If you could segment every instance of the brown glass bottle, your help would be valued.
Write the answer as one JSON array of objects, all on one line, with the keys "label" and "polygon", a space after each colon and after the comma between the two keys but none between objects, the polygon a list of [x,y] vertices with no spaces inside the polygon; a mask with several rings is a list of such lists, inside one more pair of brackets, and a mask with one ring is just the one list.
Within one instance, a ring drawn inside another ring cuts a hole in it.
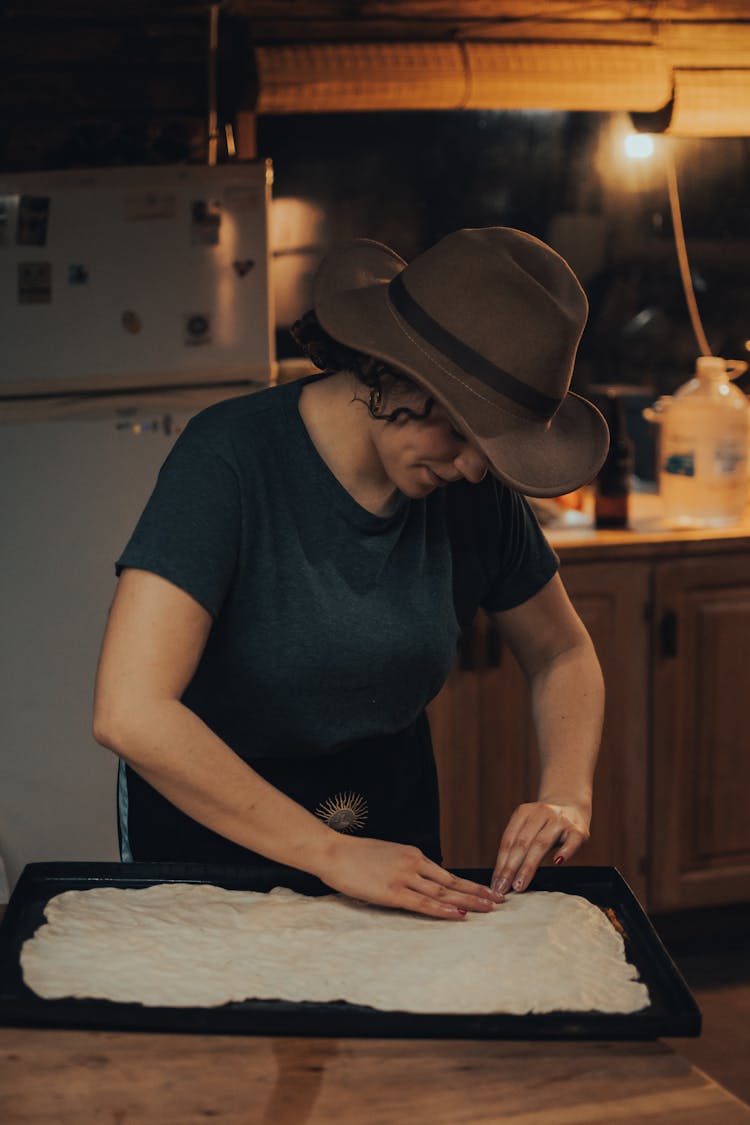
[{"label": "brown glass bottle", "polygon": [[595,500],[594,504],[595,526],[601,529],[623,528],[628,527],[630,486],[634,458],[633,445],[627,433],[624,411],[621,400],[615,390],[607,390],[601,405],[610,433],[610,445],[607,457],[595,481]]}]

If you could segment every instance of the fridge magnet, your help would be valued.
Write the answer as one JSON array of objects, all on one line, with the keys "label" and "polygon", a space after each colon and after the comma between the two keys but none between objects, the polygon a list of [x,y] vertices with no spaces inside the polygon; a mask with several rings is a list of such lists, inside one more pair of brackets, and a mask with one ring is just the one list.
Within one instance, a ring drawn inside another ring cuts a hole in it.
[{"label": "fridge magnet", "polygon": [[218,245],[220,233],[221,215],[221,207],[218,202],[211,200],[194,200],[191,206],[191,245]]},{"label": "fridge magnet", "polygon": [[136,221],[174,218],[176,211],[176,196],[172,193],[159,193],[150,192],[146,193],[126,195],[124,203],[124,220],[129,221]]},{"label": "fridge magnet", "polygon": [[121,316],[121,323],[126,332],[132,335],[138,334],[142,328],[142,324],[140,316],[133,309],[126,309]]},{"label": "fridge magnet", "polygon": [[50,262],[23,262],[18,264],[18,304],[32,304],[51,303],[52,295],[51,291],[52,281],[52,266]]},{"label": "fridge magnet", "polygon": [[89,277],[89,271],[84,265],[77,263],[68,265],[68,281],[69,285],[84,285],[88,283]]},{"label": "fridge magnet", "polygon": [[208,314],[198,313],[185,315],[185,326],[184,342],[186,346],[195,346],[207,344],[211,342],[211,319]]},{"label": "fridge magnet", "polygon": [[44,246],[46,242],[50,203],[50,197],[21,195],[19,202],[16,237],[17,245],[34,246]]},{"label": "fridge magnet", "polygon": [[251,271],[255,264],[254,259],[248,259],[236,260],[233,263],[233,267],[238,277],[242,278]]}]

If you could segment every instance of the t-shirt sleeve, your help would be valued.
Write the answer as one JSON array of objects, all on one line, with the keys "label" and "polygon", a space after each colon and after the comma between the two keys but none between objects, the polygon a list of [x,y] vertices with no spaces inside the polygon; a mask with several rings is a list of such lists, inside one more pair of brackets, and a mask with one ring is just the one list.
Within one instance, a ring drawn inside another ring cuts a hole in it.
[{"label": "t-shirt sleeve", "polygon": [[525,602],[546,585],[559,569],[559,559],[547,541],[526,498],[513,490],[500,486],[495,489],[500,515],[500,540],[498,545],[496,574],[490,576],[492,582],[479,603],[487,612],[496,612],[513,608]]},{"label": "t-shirt sleeve", "polygon": [[479,485],[463,484],[451,486],[448,516],[454,563],[454,602],[459,623],[463,629],[472,618],[479,605],[490,613],[511,609],[532,597],[555,575],[560,562],[546,539],[526,498],[489,475]]},{"label": "t-shirt sleeve", "polygon": [[165,578],[192,596],[216,619],[219,613],[236,569],[240,536],[241,509],[237,476],[233,467],[190,423],[178,439],[160,471],[153,491],[130,539],[115,565],[117,576],[127,567],[147,570]]}]

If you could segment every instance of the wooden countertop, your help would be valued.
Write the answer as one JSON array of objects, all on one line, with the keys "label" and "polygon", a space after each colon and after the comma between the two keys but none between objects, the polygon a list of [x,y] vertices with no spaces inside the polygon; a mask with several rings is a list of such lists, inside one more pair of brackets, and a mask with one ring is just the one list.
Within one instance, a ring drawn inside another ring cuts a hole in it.
[{"label": "wooden countertop", "polygon": [[621,530],[597,530],[593,525],[593,497],[590,490],[584,495],[583,511],[568,513],[561,509],[559,521],[544,526],[545,535],[563,561],[595,561],[623,558],[672,558],[750,550],[750,506],[742,522],[730,527],[718,529],[676,530],[665,527],[658,494],[634,493],[630,498],[630,514],[629,527]]},{"label": "wooden countertop", "polygon": [[661,1042],[624,1043],[606,1042],[566,1043],[482,1041],[313,1039],[69,1031],[3,1028],[0,1032],[0,1120],[10,1125],[97,1122],[179,1125],[215,1118],[225,1122],[265,1125],[454,1125],[512,1121],[516,1125],[610,1125],[614,1122],[646,1121],[668,1125],[737,1125],[750,1123],[750,1108]]}]

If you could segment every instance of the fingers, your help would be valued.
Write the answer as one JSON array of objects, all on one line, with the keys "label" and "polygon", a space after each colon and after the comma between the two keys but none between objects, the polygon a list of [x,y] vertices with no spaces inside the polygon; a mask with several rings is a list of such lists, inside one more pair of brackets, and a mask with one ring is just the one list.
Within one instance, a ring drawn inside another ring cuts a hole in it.
[{"label": "fingers", "polygon": [[511,849],[509,860],[500,877],[501,885],[504,878],[512,885],[514,891],[520,892],[526,889],[548,851],[560,840],[559,832],[556,826],[545,826],[528,846],[521,844]]},{"label": "fingers", "polygon": [[414,891],[406,890],[397,905],[403,909],[435,918],[457,921],[465,920],[468,913],[466,909],[452,904],[439,901],[433,897]]},{"label": "fingers", "polygon": [[418,868],[417,875],[431,883],[430,893],[446,901],[455,901],[469,909],[489,909],[494,903],[503,901],[503,895],[495,892],[489,887],[455,875],[430,860],[425,859],[424,863]]},{"label": "fingers", "polygon": [[407,881],[398,906],[430,916],[463,921],[469,912],[489,913],[496,902],[504,901],[504,896],[492,892],[488,887],[454,875],[425,857],[419,867]]},{"label": "fingers", "polygon": [[559,847],[555,849],[554,864],[559,865],[564,863],[571,858],[588,838],[583,833],[572,831],[565,836],[565,838]]},{"label": "fingers", "polygon": [[462,908],[466,911],[477,912],[491,912],[494,902],[489,889],[485,888],[482,894],[457,891],[423,876],[417,876],[409,888],[414,890],[435,901]]},{"label": "fingers", "polygon": [[491,882],[493,887],[504,893],[512,887],[514,891],[522,891],[526,889],[546,854],[558,844],[558,855],[563,861],[573,855],[588,837],[563,814],[560,807],[538,803],[530,806],[519,806],[511,818],[501,840],[497,861]]},{"label": "fingers", "polygon": [[459,920],[466,917],[468,912],[490,912],[494,902],[503,902],[503,896],[476,882],[454,875],[429,859],[417,847],[366,838],[342,839],[340,844],[331,854],[331,860],[325,875],[325,882],[335,890],[353,897],[384,906],[409,910],[437,918]]},{"label": "fingers", "polygon": [[[523,856],[528,848],[531,838],[527,824],[529,816],[526,806],[521,805],[514,811],[502,836],[494,871],[491,881],[491,887],[503,894],[510,889]],[[513,858],[512,853],[514,848],[518,850]]]}]

